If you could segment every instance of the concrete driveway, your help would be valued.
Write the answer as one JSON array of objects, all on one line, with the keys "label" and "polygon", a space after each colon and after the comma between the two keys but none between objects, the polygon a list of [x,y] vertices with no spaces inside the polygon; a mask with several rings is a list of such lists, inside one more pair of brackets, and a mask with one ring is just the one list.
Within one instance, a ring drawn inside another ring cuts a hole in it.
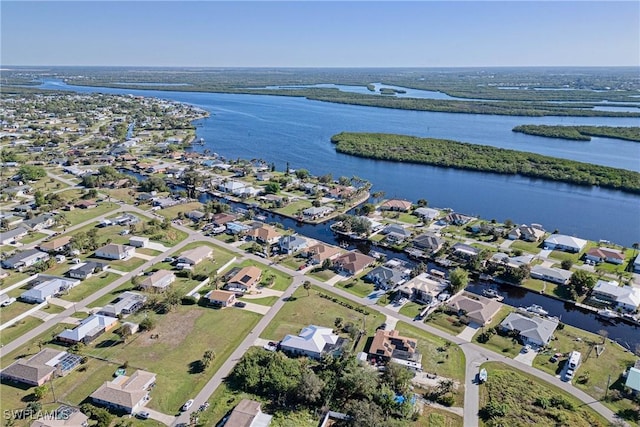
[{"label": "concrete driveway", "polygon": [[170,415],[165,414],[155,410],[146,407],[139,412],[147,412],[150,414],[149,418],[153,419],[162,423],[168,426],[169,426],[175,421],[175,417]]},{"label": "concrete driveway", "polygon": [[532,348],[526,353],[522,351],[513,359],[529,366],[533,366],[533,361],[538,354],[538,350],[533,348]]},{"label": "concrete driveway", "polygon": [[468,342],[471,342],[478,329],[480,328],[480,325],[474,323],[470,323],[464,330],[457,335],[457,337],[464,340]]},{"label": "concrete driveway", "polygon": [[245,302],[246,306],[241,308],[239,307],[235,307],[233,308],[251,311],[263,315],[267,313],[271,308],[270,306],[266,306],[258,304],[247,302]]}]

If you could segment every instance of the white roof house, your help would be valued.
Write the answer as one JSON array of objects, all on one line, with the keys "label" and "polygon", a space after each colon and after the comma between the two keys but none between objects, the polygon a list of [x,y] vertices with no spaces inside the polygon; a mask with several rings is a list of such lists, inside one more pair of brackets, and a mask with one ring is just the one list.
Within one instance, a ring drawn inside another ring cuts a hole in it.
[{"label": "white roof house", "polygon": [[41,303],[46,301],[60,292],[70,289],[81,282],[78,280],[56,277],[46,277],[46,279],[21,294],[20,299],[28,302]]},{"label": "white roof house", "polygon": [[548,344],[552,337],[558,325],[559,321],[535,316],[529,316],[519,313],[514,313],[509,314],[500,325],[504,330],[515,330],[519,331],[519,335],[523,342],[541,346]]},{"label": "white roof house", "polygon": [[118,318],[96,314],[93,314],[80,322],[73,330],[66,329],[56,337],[61,341],[72,343],[85,342],[85,343],[89,342],[102,333],[112,328],[118,322]]},{"label": "white roof house", "polygon": [[633,269],[635,273],[640,273],[640,253],[635,259],[633,265]]},{"label": "white roof house", "polygon": [[603,280],[599,280],[594,287],[592,291],[592,296],[614,303],[617,308],[632,312],[636,310],[640,305],[640,288],[629,286],[619,286],[618,282],[614,281],[607,282]]},{"label": "white roof house", "polygon": [[213,251],[211,247],[205,246],[200,246],[190,250],[186,251],[182,253],[178,259],[178,263],[182,263],[192,265],[196,265],[203,260],[212,256]]},{"label": "white roof house", "polygon": [[576,237],[559,234],[553,234],[544,241],[544,246],[550,249],[555,249],[564,251],[577,253],[583,249],[587,243],[587,241]]},{"label": "white roof house", "polygon": [[129,258],[135,254],[135,248],[131,246],[116,244],[108,244],[96,250],[95,255],[102,258],[114,260],[121,260]]},{"label": "white roof house", "polygon": [[551,267],[545,267],[541,265],[536,265],[531,268],[530,272],[530,276],[535,279],[538,279],[554,283],[561,284],[566,284],[569,280],[573,273],[567,270]]},{"label": "white roof house", "polygon": [[299,355],[304,355],[318,359],[325,353],[332,350],[338,344],[339,340],[338,335],[334,334],[332,328],[323,327],[314,325],[310,325],[302,330],[298,336],[292,335],[288,335],[280,342],[280,348],[284,351]]}]

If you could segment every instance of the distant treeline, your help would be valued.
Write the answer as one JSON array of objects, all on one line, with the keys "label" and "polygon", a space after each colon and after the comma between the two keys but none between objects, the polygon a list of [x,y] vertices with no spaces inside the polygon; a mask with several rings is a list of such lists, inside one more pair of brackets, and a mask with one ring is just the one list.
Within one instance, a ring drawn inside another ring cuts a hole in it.
[{"label": "distant treeline", "polygon": [[336,151],[361,157],[400,162],[407,162],[502,174],[517,174],[530,177],[581,185],[593,185],[635,193],[640,193],[640,173],[632,171],[557,158],[531,153],[441,139],[421,138],[403,135],[372,133],[351,133],[343,132],[332,137],[330,141],[336,145]]},{"label": "distant treeline", "polygon": [[521,125],[513,128],[512,131],[532,135],[548,137],[584,141],[590,141],[592,136],[596,136],[640,142],[640,127],[619,127],[597,126],[562,126],[540,125]]}]

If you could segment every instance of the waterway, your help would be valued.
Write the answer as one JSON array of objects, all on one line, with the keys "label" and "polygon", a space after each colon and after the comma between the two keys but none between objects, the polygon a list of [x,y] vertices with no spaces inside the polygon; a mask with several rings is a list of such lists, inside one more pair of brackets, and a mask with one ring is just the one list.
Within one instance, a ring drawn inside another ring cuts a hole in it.
[{"label": "waterway", "polygon": [[71,86],[59,81],[45,81],[41,87],[51,89],[149,96],[189,103],[210,112],[210,117],[196,121],[197,137],[205,139],[206,145],[195,149],[208,149],[227,158],[261,158],[283,170],[288,162],[292,168],[304,168],[316,175],[332,173],[334,177],[355,175],[373,182],[373,191],[384,191],[386,196],[411,200],[426,199],[432,207],[449,207],[460,212],[502,221],[508,218],[519,223],[540,223],[548,229],[593,240],[605,239],[627,246],[640,241],[640,197],[618,191],[572,185],[519,177],[364,159],[336,153],[330,141],[331,136],[342,131],[397,133],[428,137],[442,138],[520,150],[632,170],[640,172],[640,143],[595,137],[589,142],[567,141],[538,137],[512,132],[513,127],[520,124],[637,126],[638,118],[578,117],[521,117],[408,111],[327,103],[292,97],[124,89]]}]

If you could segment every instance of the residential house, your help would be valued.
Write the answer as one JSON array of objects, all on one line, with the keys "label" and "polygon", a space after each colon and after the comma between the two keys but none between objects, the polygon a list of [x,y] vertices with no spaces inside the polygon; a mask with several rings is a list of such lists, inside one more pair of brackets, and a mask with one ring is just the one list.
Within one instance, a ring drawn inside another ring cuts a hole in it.
[{"label": "residential house", "polygon": [[25,218],[21,216],[14,215],[10,213],[0,213],[0,221],[8,228],[14,227],[23,222]]},{"label": "residential house", "polygon": [[224,289],[231,291],[245,293],[251,292],[259,282],[262,274],[262,270],[254,266],[248,266],[239,270],[235,275],[231,277],[225,285]]},{"label": "residential house", "polygon": [[132,214],[128,213],[124,213],[124,214],[118,216],[114,218],[113,218],[112,222],[118,225],[124,226],[137,223],[141,220],[138,217]]},{"label": "residential house", "polygon": [[18,253],[9,258],[1,261],[2,267],[9,269],[21,269],[30,267],[40,262],[47,261],[50,257],[48,253],[35,249],[30,249]]},{"label": "residential house", "polygon": [[2,194],[6,194],[12,199],[19,197],[25,197],[32,192],[33,188],[28,185],[21,185],[19,186],[7,187],[2,190]]},{"label": "residential house", "polygon": [[162,197],[158,197],[153,199],[152,205],[161,209],[168,208],[180,204],[180,201],[173,198]]},{"label": "residential house", "polygon": [[395,259],[393,259],[388,261],[385,265],[377,267],[370,271],[365,277],[365,279],[373,283],[378,287],[385,290],[391,289],[402,284],[409,279],[411,270],[407,268],[405,262]]},{"label": "residential house", "polygon": [[419,303],[430,304],[437,300],[438,296],[448,288],[448,283],[442,280],[437,280],[433,278],[426,273],[422,273],[417,276],[409,280],[398,289],[400,296],[409,299],[411,299]]},{"label": "residential house", "polygon": [[405,212],[409,212],[413,204],[409,201],[397,199],[390,199],[382,203],[379,208],[380,210]]},{"label": "residential house", "polygon": [[637,255],[633,263],[633,269],[634,273],[640,273],[640,254],[638,255]]},{"label": "residential house", "polygon": [[144,280],[140,281],[139,287],[146,291],[159,292],[163,292],[177,279],[174,273],[168,270],[159,270],[154,272],[150,275],[146,276]]},{"label": "residential house", "polygon": [[533,260],[534,256],[532,255],[523,255],[511,257],[505,253],[500,253],[500,252],[493,255],[487,262],[497,265],[502,265],[507,266],[513,268],[518,268],[523,265],[530,265]]},{"label": "residential house", "polygon": [[567,252],[576,253],[580,252],[584,248],[587,243],[587,241],[579,238],[565,235],[557,234],[553,234],[544,241],[545,248],[554,250],[558,250]]},{"label": "residential house", "polygon": [[465,225],[474,219],[476,219],[474,217],[458,213],[452,212],[453,213],[449,213],[445,218],[445,221],[450,224],[460,226]]},{"label": "residential house", "polygon": [[89,427],[88,417],[77,409],[62,405],[53,413],[49,413],[36,420],[31,423],[30,427]]},{"label": "residential house", "polygon": [[262,223],[259,227],[253,228],[247,231],[245,234],[248,238],[252,239],[260,243],[270,245],[276,244],[282,235],[273,227]]},{"label": "residential house", "polygon": [[106,264],[92,261],[88,261],[70,269],[68,273],[70,277],[78,279],[83,280],[90,278],[94,274],[96,274],[106,270],[109,266]]},{"label": "residential house", "polygon": [[632,395],[636,396],[640,394],[640,360],[638,360],[632,368],[631,366],[626,374],[625,388],[626,386],[630,390]]},{"label": "residential house", "polygon": [[43,251],[52,253],[60,252],[64,252],[69,246],[72,240],[72,236],[65,236],[56,238],[46,242],[39,244],[39,249]]},{"label": "residential house", "polygon": [[268,181],[272,178],[272,174],[269,172],[257,172],[256,175],[256,180],[261,182]]},{"label": "residential house", "polygon": [[640,305],[640,287],[624,285],[626,286],[619,286],[618,282],[612,280],[608,282],[603,280],[598,280],[592,291],[591,296],[609,303],[613,304],[614,308],[630,312],[635,312]]},{"label": "residential house", "polygon": [[66,329],[57,336],[58,340],[65,343],[74,344],[81,342],[87,344],[91,342],[106,331],[110,330],[116,326],[118,319],[114,317],[97,314],[93,314],[83,320],[73,329]]},{"label": "residential house", "polygon": [[264,413],[261,410],[261,406],[260,402],[247,399],[242,399],[233,410],[224,424],[225,427],[268,427],[271,422],[272,416]]},{"label": "residential house", "polygon": [[104,383],[94,392],[89,396],[95,404],[109,408],[113,410],[120,411],[131,414],[139,411],[150,399],[149,393],[156,381],[156,374],[141,370],[136,370],[130,377],[123,375],[118,376],[112,380]]},{"label": "residential house", "polygon": [[193,210],[185,214],[185,216],[195,222],[198,222],[207,216],[205,213],[197,210]]},{"label": "residential house", "polygon": [[570,271],[558,268],[552,267],[545,267],[541,265],[536,265],[532,267],[531,266],[530,275],[531,278],[543,280],[549,282],[558,284],[563,285],[567,284],[569,280],[573,273]]},{"label": "residential house", "polygon": [[307,247],[307,240],[297,235],[290,235],[288,236],[282,236],[278,242],[281,254],[292,254],[301,250]]},{"label": "residential house", "polygon": [[468,260],[475,259],[480,254],[480,250],[472,246],[462,243],[456,243],[452,248],[455,255],[461,258]]},{"label": "residential house", "polygon": [[366,268],[375,263],[375,258],[358,252],[352,251],[339,256],[333,261],[333,265],[336,271],[340,274],[344,274],[352,276],[361,273]]},{"label": "residential house", "polygon": [[243,234],[252,229],[248,226],[239,222],[233,221],[226,223],[226,232],[229,234],[234,235],[238,235]]},{"label": "residential house", "polygon": [[24,227],[20,226],[11,230],[0,233],[0,244],[5,245],[12,244],[24,237],[28,235],[29,231]]},{"label": "residential house", "polygon": [[336,258],[342,251],[337,247],[333,246],[323,243],[319,243],[307,248],[305,252],[306,256],[311,264],[322,264],[326,260],[332,260]]},{"label": "residential house", "polygon": [[147,299],[146,295],[129,291],[126,291],[119,295],[117,299],[111,303],[104,306],[99,312],[99,314],[112,317],[118,317],[131,314],[136,312],[142,308]]},{"label": "residential house", "polygon": [[620,251],[608,248],[590,248],[585,255],[585,260],[591,261],[595,263],[599,263],[606,262],[619,265],[625,261],[625,255]]},{"label": "residential house", "polygon": [[321,359],[324,354],[332,354],[340,350],[345,341],[333,332],[331,328],[324,327],[313,325],[306,327],[297,335],[287,335],[280,343],[280,349],[283,351],[293,355],[305,356],[316,359]]},{"label": "residential house", "polygon": [[416,339],[401,336],[397,330],[386,331],[381,329],[377,331],[374,337],[369,350],[369,356],[399,364],[415,370],[421,370],[421,361],[422,357],[418,350],[418,344]]},{"label": "residential house", "polygon": [[47,229],[55,224],[55,215],[47,213],[35,217],[31,219],[24,220],[21,225],[33,231],[38,231],[43,229]]},{"label": "residential house", "polygon": [[34,202],[27,202],[27,203],[19,205],[13,207],[13,211],[18,213],[19,214],[26,214],[26,212],[32,211],[36,209],[37,207]]},{"label": "residential house", "polygon": [[505,331],[518,331],[519,337],[524,344],[529,344],[537,346],[544,346],[549,343],[559,323],[558,319],[545,318],[533,315],[528,315],[522,313],[512,312],[504,319],[500,325],[501,329]]},{"label": "residential house", "polygon": [[0,373],[0,378],[7,381],[22,383],[32,386],[40,386],[47,382],[55,375],[60,376],[64,376],[81,363],[81,357],[77,355],[54,349],[45,347],[36,354],[28,358],[21,357],[10,365],[3,369]]},{"label": "residential house", "polygon": [[149,238],[147,237],[135,236],[131,236],[129,239],[129,246],[136,248],[144,248],[148,246],[149,242]]},{"label": "residential house", "polygon": [[237,216],[232,214],[228,213],[221,212],[214,215],[213,216],[211,220],[214,225],[217,226],[223,226],[230,222],[237,220]]},{"label": "residential house", "polygon": [[131,258],[135,253],[135,248],[130,246],[117,244],[108,244],[96,250],[95,256],[102,258],[113,260],[122,260]]},{"label": "residential house", "polygon": [[478,325],[485,326],[491,322],[495,316],[500,311],[502,304],[493,299],[475,295],[467,292],[464,292],[455,296],[446,302],[446,306],[449,311],[453,312],[466,322],[472,322]]},{"label": "residential house", "polygon": [[225,181],[227,182],[223,182],[218,185],[218,189],[223,192],[227,193],[236,194],[240,192],[247,186],[245,182],[230,180]]},{"label": "residential house", "polygon": [[524,224],[518,226],[511,230],[508,234],[508,238],[511,240],[517,240],[519,239],[530,242],[536,242],[540,240],[545,235],[545,230],[540,227],[536,224],[532,224],[531,226]]},{"label": "residential house", "polygon": [[412,244],[413,248],[417,249],[426,253],[427,254],[432,254],[438,252],[442,247],[445,241],[438,236],[432,233],[427,232],[418,236],[413,239]]},{"label": "residential house", "polygon": [[387,240],[393,242],[398,243],[402,242],[408,238],[413,234],[408,230],[402,226],[398,224],[389,224],[380,232],[385,235]]},{"label": "residential house", "polygon": [[207,246],[200,246],[190,250],[186,251],[181,254],[177,261],[178,263],[187,264],[193,266],[197,265],[204,260],[212,257],[213,251],[211,247]]},{"label": "residential house", "polygon": [[227,307],[233,305],[236,301],[236,296],[235,292],[231,292],[222,290],[211,290],[204,296],[208,301],[210,305],[218,307]]},{"label": "residential house", "polygon": [[78,202],[73,205],[77,208],[84,209],[91,209],[96,207],[99,205],[93,200],[82,200]]},{"label": "residential house", "polygon": [[440,212],[439,210],[431,208],[423,207],[421,207],[414,210],[413,214],[419,217],[424,221],[431,221],[435,219],[439,216]]},{"label": "residential house", "polygon": [[304,219],[311,221],[319,219],[325,217],[333,212],[334,212],[334,208],[327,206],[320,206],[318,207],[311,207],[307,208],[302,211],[302,215]]}]

